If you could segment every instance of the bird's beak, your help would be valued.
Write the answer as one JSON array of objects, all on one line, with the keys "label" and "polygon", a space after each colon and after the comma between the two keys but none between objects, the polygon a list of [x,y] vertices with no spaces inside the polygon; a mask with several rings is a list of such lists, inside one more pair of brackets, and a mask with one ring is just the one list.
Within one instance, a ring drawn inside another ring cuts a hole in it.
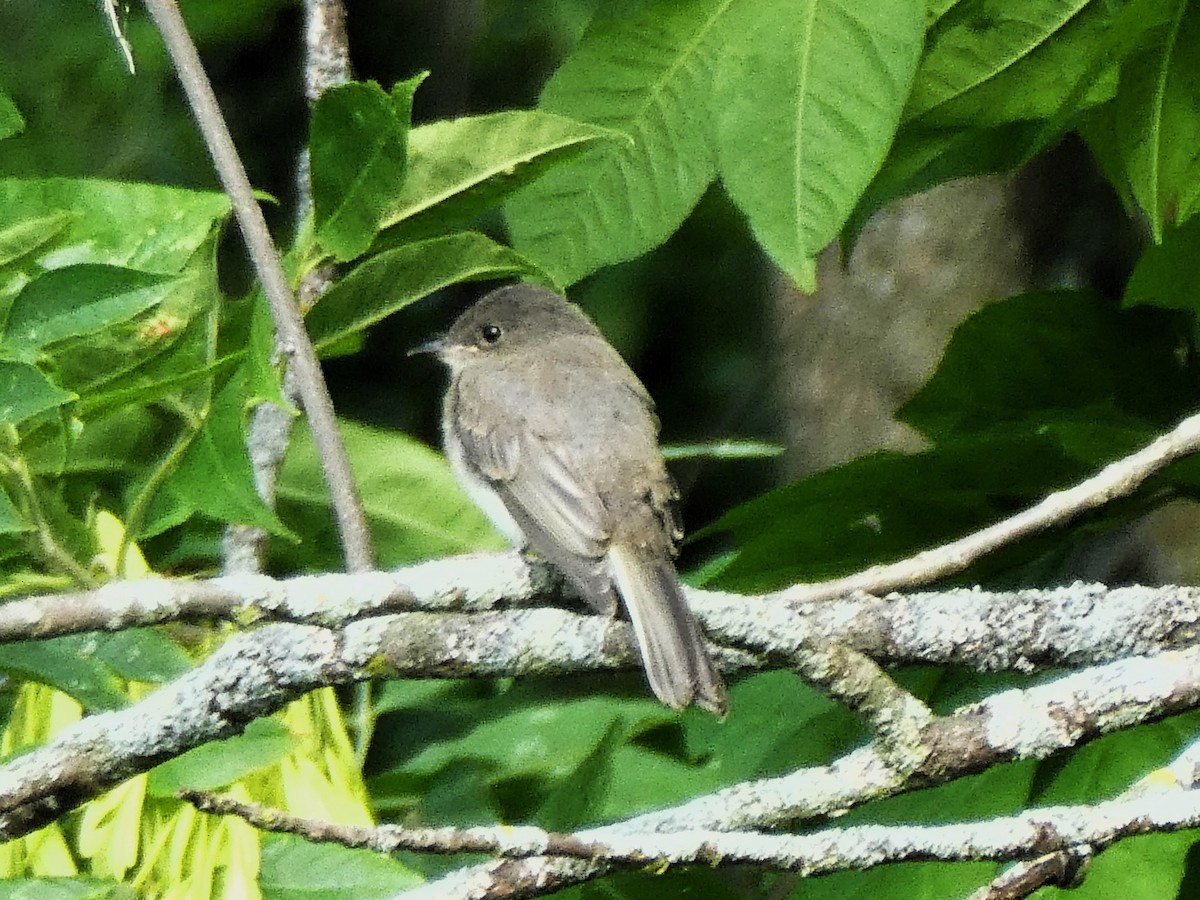
[{"label": "bird's beak", "polygon": [[435,355],[439,356],[449,347],[444,336],[440,335],[409,350],[407,354],[410,357],[418,355]]}]

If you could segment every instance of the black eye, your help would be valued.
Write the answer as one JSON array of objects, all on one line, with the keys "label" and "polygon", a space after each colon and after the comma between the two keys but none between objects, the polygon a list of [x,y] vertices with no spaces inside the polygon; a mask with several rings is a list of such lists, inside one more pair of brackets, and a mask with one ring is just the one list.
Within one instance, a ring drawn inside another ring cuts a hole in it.
[{"label": "black eye", "polygon": [[500,338],[502,334],[502,330],[499,326],[492,324],[488,324],[481,327],[481,335],[486,342],[490,344],[496,343]]}]

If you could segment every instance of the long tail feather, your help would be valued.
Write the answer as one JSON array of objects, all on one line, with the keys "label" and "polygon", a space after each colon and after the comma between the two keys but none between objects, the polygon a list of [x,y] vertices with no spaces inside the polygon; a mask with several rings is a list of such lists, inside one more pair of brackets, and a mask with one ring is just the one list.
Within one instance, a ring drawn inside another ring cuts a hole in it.
[{"label": "long tail feather", "polygon": [[608,549],[608,559],[614,581],[628,611],[650,687],[663,704],[680,710],[694,703],[722,717],[728,708],[725,687],[711,660],[698,625],[688,606],[671,562],[651,556],[624,545],[614,544]]}]

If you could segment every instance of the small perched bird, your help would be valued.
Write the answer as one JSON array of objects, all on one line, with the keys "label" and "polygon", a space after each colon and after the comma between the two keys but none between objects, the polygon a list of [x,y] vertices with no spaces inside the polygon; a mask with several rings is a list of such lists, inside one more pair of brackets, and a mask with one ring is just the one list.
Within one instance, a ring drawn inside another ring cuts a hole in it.
[{"label": "small perched bird", "polygon": [[658,423],[651,398],[627,365],[580,309],[549,290],[525,283],[493,290],[464,312],[446,334],[412,351],[436,354],[452,372],[443,407],[443,444],[456,477],[491,520],[517,546],[528,547],[557,567],[593,608],[603,614],[614,614],[618,597],[625,603],[651,690],[667,706],[680,710],[694,703],[722,716],[727,707],[725,690],[682,592],[672,560],[682,532],[673,506],[678,493],[665,468],[657,442]]}]

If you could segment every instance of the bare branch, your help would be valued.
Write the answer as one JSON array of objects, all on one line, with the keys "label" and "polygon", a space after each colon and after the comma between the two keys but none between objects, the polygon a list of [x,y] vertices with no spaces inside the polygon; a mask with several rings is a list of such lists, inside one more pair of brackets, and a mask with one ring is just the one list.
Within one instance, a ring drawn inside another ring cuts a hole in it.
[{"label": "bare branch", "polygon": [[1200,826],[1200,795],[1191,793],[1115,800],[1097,804],[1038,808],[1014,816],[942,825],[865,825],[825,829],[804,835],[774,834],[752,831],[620,832],[606,828],[564,835],[529,826],[456,828],[354,827],[299,817],[253,804],[197,791],[181,791],[182,797],[208,813],[237,816],[262,829],[379,852],[488,853],[512,860],[551,855],[600,863],[642,866],[646,864],[715,866],[753,864],[809,876],[907,861],[1002,861],[1049,853],[1056,856],[1083,844],[1099,852],[1125,837],[1151,833],[1166,833]]},{"label": "bare branch", "polygon": [[[201,743],[226,737],[308,690],[381,676],[444,676],[558,673],[577,670],[636,666],[628,625],[598,616],[577,617],[571,629],[557,630],[563,619],[559,610],[532,610],[452,616],[430,613],[404,613],[355,621],[340,630],[298,625],[271,625],[232,638],[200,666],[128,709],[93,715],[59,733],[50,742],[0,767],[0,840],[19,836],[57,817],[123,779]],[[616,826],[618,831],[730,830],[767,827],[828,814],[913,787],[934,784],[1014,758],[1039,758],[1102,734],[1195,706],[1200,700],[1200,647],[1174,653],[1110,663],[1022,691],[1011,690],[932,722],[920,732],[921,764],[894,766],[894,747],[867,746],[826,767],[807,769],[779,778],[746,783]],[[556,881],[561,873],[545,869],[544,859],[513,864],[530,867],[536,883]],[[515,616],[512,630],[500,626]]]},{"label": "bare branch", "polygon": [[[1002,873],[988,885],[972,895],[971,900],[1019,900],[1030,895],[1042,886],[1056,884],[1065,887],[1075,887],[1090,860],[1106,845],[1090,840],[1015,866]],[[1148,802],[1174,794],[1194,791],[1200,779],[1200,739],[1187,747],[1167,766],[1147,774],[1118,797],[1117,801]]]},{"label": "bare branch", "polygon": [[[917,663],[959,665],[989,671],[1032,671],[1044,667],[1076,667],[1189,646],[1200,637],[1200,589],[1187,587],[1123,588],[1078,584],[1063,589],[1002,592],[963,589],[879,598],[863,594],[826,602],[784,603],[769,597],[688,590],[689,599],[710,637],[725,647],[750,649],[774,666],[808,667],[805,676],[820,683],[820,660],[804,661],[805,648],[845,645],[882,665]],[[24,598],[0,605],[0,643],[96,630],[113,631],[180,620],[219,619],[245,623],[266,619],[336,627],[368,615],[406,610],[475,612],[559,601],[553,580],[545,569],[530,570],[517,553],[456,556],[388,572],[310,576],[279,580],[263,576],[225,576],[207,581],[152,579],[110,583],[96,590]],[[589,616],[548,608],[561,634],[588,627]],[[506,632],[521,627],[523,619],[501,611],[486,626]]]},{"label": "bare branch", "polygon": [[795,586],[781,592],[781,598],[796,601],[810,601],[835,597],[858,591],[876,593],[928,583],[942,577],[959,572],[992,551],[1029,535],[1063,523],[1084,511],[1097,508],[1116,498],[1130,494],[1149,478],[1176,460],[1200,449],[1200,413],[1183,420],[1170,432],[1159,437],[1143,449],[1108,465],[1096,475],[1068,489],[1054,493],[1029,509],[963,538],[894,563],[872,567],[852,575],[819,583]]},{"label": "bare branch", "polygon": [[369,571],[375,564],[365,517],[337,426],[333,406],[324,383],[316,353],[309,340],[277,252],[198,55],[175,0],[145,0],[147,8],[167,47],[224,189],[229,196],[259,280],[270,305],[277,332],[277,341],[296,372],[299,391],[328,484],[349,571]]},{"label": "bare branch", "polygon": [[[1041,758],[1104,733],[1194,706],[1200,699],[1200,671],[1189,672],[1200,660],[1200,647],[1177,653],[1119,662],[1073,674],[1027,690],[1010,690],[936,720],[926,728],[922,743],[931,750],[917,770],[894,768],[878,743],[850,753],[830,765],[803,769],[781,777],[739,784],[668,809],[575,835],[587,841],[608,842],[615,835],[696,831],[734,831],[765,828],[831,815],[874,799],[943,782],[1006,760]],[[457,871],[405,894],[412,900],[494,897],[535,897],[599,876],[612,868],[607,862],[545,857],[514,861],[498,861]],[[1181,821],[1197,812],[1195,805],[1172,804],[1167,815]],[[962,840],[961,826],[948,826],[951,840]],[[1154,695],[1152,713],[1143,700]]]},{"label": "bare branch", "polygon": [[[305,0],[305,96],[311,106],[328,87],[344,83],[350,79],[351,68],[345,22],[345,11],[341,0]],[[291,411],[263,401],[254,408],[247,441],[258,493],[267,505],[274,506],[276,478],[289,444],[293,423]],[[227,526],[222,541],[223,573],[228,574],[253,574],[261,571],[268,536],[265,530],[252,526],[232,524]],[[301,311],[307,311],[333,282],[336,273],[332,266],[322,266],[305,274],[298,289]],[[309,155],[307,149],[301,152],[297,165],[297,230],[301,229],[312,209]],[[282,395],[292,405],[301,403],[294,369],[288,368],[283,375]],[[277,355],[284,356],[283,348],[277,346]]]}]

